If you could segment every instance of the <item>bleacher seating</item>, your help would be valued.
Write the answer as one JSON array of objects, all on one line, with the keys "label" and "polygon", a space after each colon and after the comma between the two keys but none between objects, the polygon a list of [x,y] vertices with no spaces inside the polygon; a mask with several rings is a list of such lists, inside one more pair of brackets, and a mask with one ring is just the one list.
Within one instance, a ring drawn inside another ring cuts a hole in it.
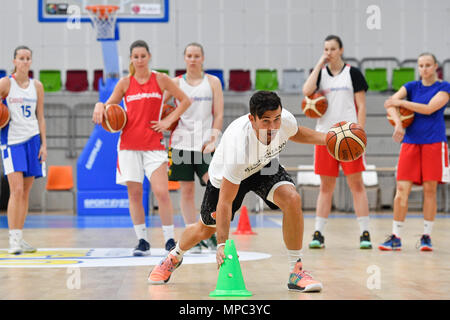
[{"label": "bleacher seating", "polygon": [[46,92],[56,92],[61,90],[61,71],[59,70],[40,70],[39,79],[42,84],[43,84],[44,90]]},{"label": "bleacher seating", "polygon": [[302,69],[284,69],[282,73],[282,85],[281,89],[285,92],[292,93],[300,93],[302,90],[303,85],[306,79],[305,78],[305,71]]},{"label": "bleacher seating", "polygon": [[167,69],[155,69],[155,71],[162,73],[164,73],[168,75],[170,75],[169,70]]},{"label": "bleacher seating", "polygon": [[88,80],[88,75],[87,70],[67,70],[66,73],[66,90],[73,92],[79,92],[88,90],[89,85]]},{"label": "bleacher seating", "polygon": [[229,81],[228,90],[235,91],[247,91],[251,90],[252,85],[251,78],[250,70],[236,69],[231,69],[229,72]]},{"label": "bleacher seating", "polygon": [[186,73],[186,69],[176,69],[175,72],[175,77],[177,77]]},{"label": "bleacher seating", "polygon": [[264,90],[273,91],[278,90],[278,74],[276,69],[258,69],[256,70],[255,81],[255,89],[258,90]]},{"label": "bleacher seating", "polygon": [[376,68],[372,69],[368,68],[369,69],[365,69],[365,77],[370,91],[376,91],[380,92],[388,90],[387,71],[385,68]]},{"label": "bleacher seating", "polygon": [[94,71],[93,89],[95,91],[99,91],[99,81],[103,81],[103,70],[101,69],[97,69],[95,70]]},{"label": "bleacher seating", "polygon": [[396,91],[400,89],[405,83],[416,80],[415,79],[415,69],[413,68],[401,68],[397,69],[393,69],[392,85],[392,89]]},{"label": "bleacher seating", "polygon": [[223,91],[225,89],[225,85],[224,78],[223,70],[221,69],[206,69],[205,72],[212,75],[216,76],[221,82]]}]

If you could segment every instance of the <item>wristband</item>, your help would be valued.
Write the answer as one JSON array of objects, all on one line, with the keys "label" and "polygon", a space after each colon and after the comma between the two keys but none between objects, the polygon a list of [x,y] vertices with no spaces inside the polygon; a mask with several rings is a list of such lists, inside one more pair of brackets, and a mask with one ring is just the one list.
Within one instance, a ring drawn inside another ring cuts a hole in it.
[{"label": "wristband", "polygon": [[221,243],[217,245],[217,249],[222,246],[225,246],[227,244],[225,243]]}]

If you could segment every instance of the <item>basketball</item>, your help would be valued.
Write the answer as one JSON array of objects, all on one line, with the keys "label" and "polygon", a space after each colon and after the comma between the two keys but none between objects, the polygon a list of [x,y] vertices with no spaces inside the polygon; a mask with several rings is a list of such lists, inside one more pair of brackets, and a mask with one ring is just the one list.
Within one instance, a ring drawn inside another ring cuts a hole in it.
[{"label": "basketball", "polygon": [[0,102],[0,129],[5,127],[7,125],[10,120],[10,114],[9,110],[7,106]]},{"label": "basketball", "polygon": [[[167,104],[163,106],[163,108],[161,116],[161,120],[165,118],[174,111],[176,107]],[[170,131],[174,131],[178,124],[179,119],[173,123],[172,124],[167,130]]]},{"label": "basketball", "polygon": [[[402,127],[405,128],[412,124],[412,123],[414,120],[414,112],[410,110],[403,107],[399,107],[397,110],[401,121],[402,123]],[[388,115],[387,114],[387,118],[391,125],[395,127],[395,123],[392,118]]]},{"label": "basketball", "polygon": [[106,106],[105,113],[102,122],[102,126],[105,130],[109,132],[114,133],[121,131],[124,127],[126,125],[127,119],[126,111],[119,105],[115,104],[110,105]]},{"label": "basketball", "polygon": [[326,141],[327,148],[330,154],[336,159],[340,161],[348,162],[356,160],[364,154],[367,142],[367,137],[365,132],[359,124],[344,121],[338,123],[331,127],[327,134]]},{"label": "basketball", "polygon": [[303,100],[302,101],[302,108],[303,112],[307,117],[312,118],[319,118],[323,116],[323,115],[326,111],[328,106],[328,102],[326,98],[322,93],[316,92],[315,93],[309,96],[305,96]]}]

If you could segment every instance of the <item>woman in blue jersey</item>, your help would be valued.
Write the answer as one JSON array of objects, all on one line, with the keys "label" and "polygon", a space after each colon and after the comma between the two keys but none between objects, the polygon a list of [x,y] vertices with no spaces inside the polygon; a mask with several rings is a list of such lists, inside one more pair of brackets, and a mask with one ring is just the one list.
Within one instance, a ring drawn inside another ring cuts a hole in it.
[{"label": "woman in blue jersey", "polygon": [[[408,82],[403,86],[390,98],[385,103],[386,112],[394,119],[395,125],[393,136],[394,141],[402,143],[398,161],[396,194],[394,200],[394,210],[393,229],[392,233],[385,242],[379,245],[379,250],[401,250],[401,233],[408,209],[408,198],[413,184],[423,185],[423,196],[424,231],[420,241],[420,251],[432,251],[432,245],[430,236],[437,209],[437,199],[436,195],[438,183],[450,182],[449,172],[447,139],[445,129],[444,110],[449,100],[450,86],[448,82],[439,80],[436,71],[438,67],[437,61],[434,55],[430,53],[424,53],[418,57],[418,68],[421,80]],[[404,130],[396,109],[400,106],[415,112],[414,119],[411,125]]]},{"label": "woman in blue jersey", "polygon": [[10,197],[8,203],[7,212],[9,232],[9,253],[16,254],[33,252],[37,250],[23,240],[22,232],[29,205],[29,195],[34,179],[45,176],[45,161],[47,157],[46,138],[46,128],[44,116],[44,93],[43,86],[38,80],[32,79],[28,76],[32,60],[32,52],[27,46],[20,46],[15,49],[13,62],[15,67],[11,76],[0,79],[0,93],[3,103],[7,105],[11,117],[8,125],[1,130],[1,147],[4,173],[7,177],[10,190]]}]

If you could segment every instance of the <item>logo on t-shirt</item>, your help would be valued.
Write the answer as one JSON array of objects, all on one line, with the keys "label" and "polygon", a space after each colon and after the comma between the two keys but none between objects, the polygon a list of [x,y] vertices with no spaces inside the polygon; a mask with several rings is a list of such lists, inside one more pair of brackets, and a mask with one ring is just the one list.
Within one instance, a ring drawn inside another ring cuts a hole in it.
[{"label": "logo on t-shirt", "polygon": [[139,93],[134,95],[130,95],[126,97],[126,101],[129,102],[145,99],[149,99],[154,98],[161,99],[161,94],[160,94],[157,92],[154,92],[150,93]]}]

